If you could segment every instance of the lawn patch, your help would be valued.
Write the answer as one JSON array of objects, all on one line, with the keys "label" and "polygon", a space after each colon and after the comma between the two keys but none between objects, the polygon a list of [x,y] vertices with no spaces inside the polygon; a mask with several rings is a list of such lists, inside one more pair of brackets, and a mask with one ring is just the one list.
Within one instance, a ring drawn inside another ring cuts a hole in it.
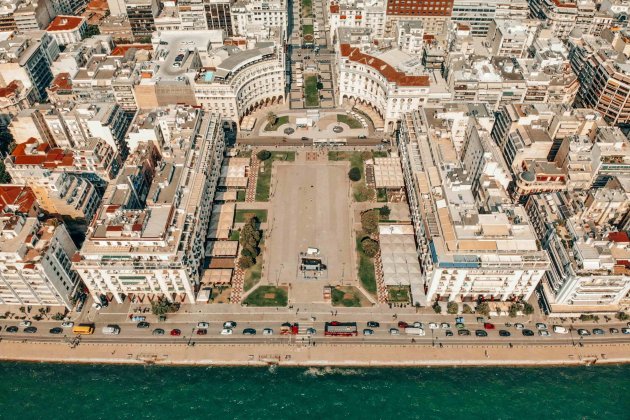
[{"label": "lawn patch", "polygon": [[276,307],[287,306],[288,300],[288,290],[286,287],[266,286],[259,286],[245,299],[244,304],[249,306],[270,307]]},{"label": "lawn patch", "polygon": [[332,289],[331,298],[333,306],[354,307],[371,306],[371,302],[362,294],[360,290],[355,287],[336,286]]},{"label": "lawn patch", "polygon": [[393,286],[388,288],[388,301],[394,303],[405,303],[410,301],[409,296],[409,287],[405,286]]},{"label": "lawn patch", "polygon": [[374,263],[373,259],[366,256],[362,249],[361,243],[361,239],[366,236],[363,232],[357,232],[356,239],[356,251],[359,257],[358,277],[364,289],[372,295],[376,297],[376,280]]},{"label": "lawn patch", "polygon": [[264,131],[268,132],[271,131],[276,131],[281,125],[286,124],[290,121],[288,116],[282,116],[277,118],[274,124],[269,124],[269,123],[265,126]]},{"label": "lawn patch", "polygon": [[267,222],[267,209],[237,209],[235,212],[235,223],[243,223],[253,216],[257,217],[260,223]]},{"label": "lawn patch", "polygon": [[315,107],[319,105],[319,99],[318,80],[316,75],[306,76],[304,85],[305,95],[305,105],[308,107]]},{"label": "lawn patch", "polygon": [[358,129],[363,128],[363,127],[359,121],[354,118],[344,114],[337,114],[337,122],[346,124],[347,125],[352,129]]},{"label": "lawn patch", "polygon": [[244,190],[238,190],[237,193],[237,202],[244,202],[246,198],[246,191]]},{"label": "lawn patch", "polygon": [[387,190],[384,188],[379,188],[376,190],[377,196],[377,202],[387,202]]},{"label": "lawn patch", "polygon": [[229,240],[234,241],[238,241],[240,237],[240,232],[237,230],[232,230],[229,236]]},{"label": "lawn patch", "polygon": [[256,201],[269,201],[271,178],[272,165],[274,161],[295,161],[295,152],[271,152],[271,158],[264,161],[262,167],[263,171],[258,173],[256,189]]},{"label": "lawn patch", "polygon": [[256,259],[256,263],[251,267],[245,271],[244,276],[244,284],[243,288],[245,292],[246,292],[253,288],[257,284],[258,284],[261,278],[262,274],[262,267],[263,257],[261,253]]}]

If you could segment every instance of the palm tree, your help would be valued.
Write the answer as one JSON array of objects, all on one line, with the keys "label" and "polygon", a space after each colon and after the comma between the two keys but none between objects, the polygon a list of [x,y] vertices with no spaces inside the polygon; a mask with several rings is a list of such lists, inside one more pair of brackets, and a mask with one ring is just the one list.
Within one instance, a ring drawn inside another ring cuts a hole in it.
[{"label": "palm tree", "polygon": [[273,112],[271,111],[267,113],[266,118],[269,125],[273,125],[275,124],[277,120],[277,115]]}]

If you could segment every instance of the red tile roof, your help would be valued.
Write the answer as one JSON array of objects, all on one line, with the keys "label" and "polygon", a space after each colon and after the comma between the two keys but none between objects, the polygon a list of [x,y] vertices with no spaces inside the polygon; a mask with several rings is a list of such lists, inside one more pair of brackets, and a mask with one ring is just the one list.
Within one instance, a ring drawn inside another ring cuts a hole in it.
[{"label": "red tile roof", "polygon": [[626,232],[610,232],[608,236],[608,239],[613,242],[625,243],[630,242],[630,238]]},{"label": "red tile roof", "polygon": [[339,13],[340,7],[339,5],[334,4],[330,6],[330,12],[334,14]]},{"label": "red tile roof", "polygon": [[49,89],[51,92],[64,91],[72,91],[72,80],[69,73],[59,73],[52,82]]},{"label": "red tile roof", "polygon": [[20,86],[18,82],[14,80],[5,87],[0,88],[0,97],[5,97],[14,96],[18,90],[19,90]]},{"label": "red tile roof", "polygon": [[113,56],[124,56],[127,51],[133,48],[133,49],[142,50],[152,50],[153,46],[150,44],[125,44],[123,45],[119,45],[115,47],[111,54]]},{"label": "red tile roof", "polygon": [[51,148],[47,143],[39,144],[34,151],[28,152],[27,147],[38,142],[35,138],[31,138],[26,142],[17,145],[11,154],[13,158],[13,164],[18,165],[40,165],[47,168],[54,168],[62,166],[74,166],[74,158],[72,152],[67,152],[59,148]]},{"label": "red tile roof", "polygon": [[85,19],[81,17],[71,16],[59,15],[51,22],[46,31],[64,31],[73,30],[79,28]]},{"label": "red tile roof", "polygon": [[428,76],[411,76],[399,71],[384,61],[378,58],[362,53],[359,48],[346,44],[342,44],[340,47],[341,55],[348,58],[352,61],[366,65],[369,65],[383,75],[389,82],[393,82],[400,86],[428,86],[430,85]]},{"label": "red tile roof", "polygon": [[13,185],[0,185],[0,213],[4,213],[7,206],[16,206],[18,212],[27,214],[30,212],[37,200],[35,195],[30,187]]}]

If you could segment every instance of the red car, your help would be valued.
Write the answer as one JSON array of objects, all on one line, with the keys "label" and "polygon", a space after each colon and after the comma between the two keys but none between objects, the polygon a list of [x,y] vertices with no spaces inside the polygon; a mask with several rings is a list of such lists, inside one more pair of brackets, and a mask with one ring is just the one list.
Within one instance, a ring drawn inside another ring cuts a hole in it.
[{"label": "red car", "polygon": [[207,335],[207,330],[205,329],[198,329],[196,332],[197,335]]},{"label": "red car", "polygon": [[487,322],[485,323],[484,324],[484,329],[489,330],[495,329],[495,328],[494,324]]},{"label": "red car", "polygon": [[402,328],[403,329],[408,327],[409,325],[409,324],[403,321],[399,321],[398,324],[398,328]]},{"label": "red car", "polygon": [[170,335],[173,336],[180,336],[181,334],[181,330],[177,329],[174,329],[170,331]]}]

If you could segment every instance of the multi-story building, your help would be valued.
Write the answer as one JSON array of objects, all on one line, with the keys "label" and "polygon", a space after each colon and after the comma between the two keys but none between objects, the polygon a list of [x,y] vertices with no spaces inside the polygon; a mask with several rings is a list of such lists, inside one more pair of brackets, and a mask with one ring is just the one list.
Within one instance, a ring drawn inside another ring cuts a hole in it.
[{"label": "multi-story building", "polygon": [[426,33],[435,35],[442,34],[446,29],[446,25],[449,21],[453,8],[453,0],[447,0],[443,1],[437,0],[387,0],[386,11],[387,20],[386,25],[386,32],[392,31],[394,23],[399,20],[422,20]]},{"label": "multi-story building", "polygon": [[526,0],[517,0],[513,1],[503,0],[454,0],[453,5],[451,20],[456,23],[467,25],[471,30],[472,37],[486,37],[490,26],[493,19],[522,21],[528,17],[529,9]]},{"label": "multi-story building", "polygon": [[[556,193],[531,196],[526,206],[541,244],[548,254],[552,264],[546,273],[542,286],[548,311],[558,315],[577,314],[588,312],[615,312],[621,309],[620,303],[627,297],[630,290],[630,272],[628,266],[630,259],[630,239],[625,231],[617,231],[600,218],[591,218],[579,209],[584,205],[593,206],[594,195]],[[589,204],[583,202],[586,197]]]},{"label": "multi-story building", "polygon": [[267,1],[257,0],[238,0],[232,5],[231,12],[231,16],[233,27],[233,34],[239,36],[246,36],[252,33],[258,32],[262,29],[266,29],[273,28],[282,32],[286,37],[287,19],[288,9],[286,0],[271,0]]},{"label": "multi-story building", "polygon": [[147,39],[151,37],[153,32],[156,30],[155,19],[158,15],[160,10],[160,3],[156,0],[125,0],[127,16],[133,34],[136,39]]},{"label": "multi-story building", "polygon": [[164,142],[161,146],[162,153],[146,198],[139,209],[129,209],[120,204],[114,204],[118,192],[128,190],[128,182],[120,190],[117,183],[110,185],[103,204],[89,228],[87,237],[79,253],[73,259],[74,266],[94,298],[106,295],[120,304],[127,295],[142,298],[149,296],[162,297],[171,300],[194,302],[201,275],[205,243],[214,193],[219,178],[224,146],[220,117],[195,108],[177,106],[165,112],[174,123],[164,125]]},{"label": "multi-story building", "polygon": [[[511,204],[499,180],[494,178],[491,171],[477,171],[478,176],[483,174],[484,187],[478,190],[484,192],[476,198],[473,192],[473,178],[463,169],[452,144],[448,140],[448,134],[441,127],[433,128],[434,117],[422,109],[404,115],[400,135],[399,148],[413,223],[416,233],[422,269],[422,294],[426,290],[426,302],[441,300],[470,302],[482,299],[505,301],[528,300],[549,266],[547,254],[539,248],[536,236],[523,207]],[[468,168],[485,167],[474,164],[475,159],[466,159]]]},{"label": "multi-story building", "polygon": [[539,26],[539,22],[531,20],[521,21],[493,19],[488,26],[486,39],[489,45],[489,52],[494,56],[500,56],[518,58],[523,58],[527,56],[529,48],[534,41]]},{"label": "multi-story building", "polygon": [[77,274],[71,267],[71,258],[77,249],[64,226],[54,219],[42,221],[32,211],[38,207],[35,196],[27,187],[12,185],[0,185],[1,208],[0,227],[0,303],[7,305],[23,305],[63,306],[69,309],[72,307],[71,299],[79,282]]},{"label": "multi-story building", "polygon": [[64,45],[80,42],[83,38],[84,34],[87,29],[87,18],[81,17],[58,15],[51,23],[46,30],[48,34],[52,36],[56,40],[58,45]]}]

